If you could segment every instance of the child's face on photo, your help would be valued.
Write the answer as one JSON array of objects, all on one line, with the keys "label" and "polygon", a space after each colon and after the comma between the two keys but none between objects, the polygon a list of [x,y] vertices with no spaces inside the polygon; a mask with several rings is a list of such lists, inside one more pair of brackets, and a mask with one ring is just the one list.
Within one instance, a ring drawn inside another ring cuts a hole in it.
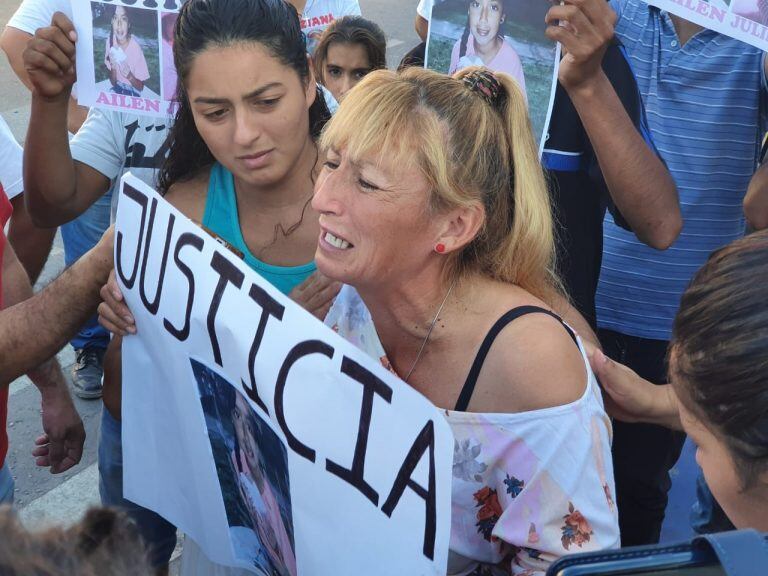
[{"label": "child's face on photo", "polygon": [[468,11],[470,30],[477,45],[484,45],[494,41],[499,34],[500,25],[504,20],[503,6],[501,0],[471,0]]},{"label": "child's face on photo", "polygon": [[124,42],[127,40],[129,24],[129,19],[124,7],[119,6],[115,8],[115,13],[112,19],[112,28],[116,40],[120,42]]}]

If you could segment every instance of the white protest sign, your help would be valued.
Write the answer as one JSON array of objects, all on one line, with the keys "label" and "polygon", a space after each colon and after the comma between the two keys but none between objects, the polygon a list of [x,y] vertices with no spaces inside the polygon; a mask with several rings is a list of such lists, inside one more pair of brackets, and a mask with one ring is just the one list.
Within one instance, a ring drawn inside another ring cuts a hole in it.
[{"label": "white protest sign", "polygon": [[745,42],[763,50],[768,50],[768,2],[763,0],[645,0],[650,4],[694,23],[722,34]]},{"label": "white protest sign", "polygon": [[435,0],[431,13],[425,60],[426,67],[439,72],[451,74],[471,65],[484,66],[494,71],[507,73],[517,81],[526,96],[533,132],[540,145],[539,150],[541,154],[554,100],[560,56],[560,45],[545,36],[545,16],[552,4],[539,0]]},{"label": "white protest sign", "polygon": [[167,116],[174,114],[177,77],[173,61],[173,27],[183,0],[106,0],[100,1],[72,0],[74,24],[78,34],[77,50],[78,102],[83,106],[125,111],[152,116]]},{"label": "white protest sign", "polygon": [[212,560],[266,574],[343,575],[446,574],[450,527],[453,436],[442,414],[421,395],[290,300],[130,173],[122,179],[116,227],[115,272],[135,319],[138,333],[123,340],[123,454],[126,497],[161,514],[195,540]]}]

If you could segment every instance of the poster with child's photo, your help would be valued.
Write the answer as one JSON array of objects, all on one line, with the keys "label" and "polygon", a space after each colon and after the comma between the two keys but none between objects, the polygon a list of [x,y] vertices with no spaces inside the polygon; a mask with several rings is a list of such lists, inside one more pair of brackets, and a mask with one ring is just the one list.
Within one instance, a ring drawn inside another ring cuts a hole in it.
[{"label": "poster with child's photo", "polygon": [[128,96],[158,98],[160,93],[158,51],[158,31],[156,11],[101,2],[91,2],[93,21],[94,59],[95,79],[99,90]]},{"label": "poster with child's photo", "polygon": [[83,106],[132,112],[137,114],[163,117],[172,115],[175,109],[176,76],[172,56],[173,26],[178,13],[158,8],[146,8],[147,3],[138,3],[127,0],[83,1],[73,2],[73,20],[78,36],[77,54],[78,102]]},{"label": "poster with child's photo", "polygon": [[552,4],[538,0],[436,0],[432,8],[426,56],[426,66],[432,70],[452,74],[469,66],[484,66],[494,71],[508,74],[516,81],[525,96],[535,138],[542,143],[555,92],[559,59],[559,45],[546,37],[544,16]]},{"label": "poster with child's photo", "polygon": [[197,383],[209,438],[223,497],[235,559],[243,566],[256,573],[268,576],[296,576],[295,547],[286,449],[277,435],[266,421],[250,405],[246,397],[218,373],[200,362],[191,359],[192,370]]}]

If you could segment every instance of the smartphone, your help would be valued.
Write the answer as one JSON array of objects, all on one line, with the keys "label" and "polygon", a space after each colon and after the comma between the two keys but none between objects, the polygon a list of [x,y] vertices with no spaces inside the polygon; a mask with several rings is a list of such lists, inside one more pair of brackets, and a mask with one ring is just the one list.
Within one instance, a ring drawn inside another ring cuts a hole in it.
[{"label": "smartphone", "polygon": [[552,564],[547,572],[547,576],[727,576],[715,555],[704,550],[691,550],[689,545],[664,548],[648,547],[582,554],[562,558]]}]

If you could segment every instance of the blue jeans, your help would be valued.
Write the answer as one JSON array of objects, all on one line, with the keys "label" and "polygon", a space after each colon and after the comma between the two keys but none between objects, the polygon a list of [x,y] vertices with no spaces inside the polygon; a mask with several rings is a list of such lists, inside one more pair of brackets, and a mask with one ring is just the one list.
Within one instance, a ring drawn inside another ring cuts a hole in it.
[{"label": "blue jeans", "polygon": [[692,507],[690,515],[691,528],[698,534],[705,534],[729,531],[736,529],[715,499],[707,485],[701,469],[699,469],[698,475],[696,481],[696,501]]},{"label": "blue jeans", "polygon": [[[65,256],[65,265],[70,266],[88,251],[95,246],[110,224],[112,191],[110,190],[76,219],[62,226],[61,230]],[[79,349],[91,347],[106,349],[109,342],[109,333],[99,325],[97,316],[93,315],[81,328],[80,331],[71,342],[72,348]]]},{"label": "blue jeans", "polygon": [[139,531],[148,549],[150,562],[155,569],[168,563],[176,544],[176,527],[154,512],[123,498],[123,469],[121,423],[112,417],[107,410],[103,408],[98,447],[99,488],[102,504],[122,509],[136,522]]},{"label": "blue jeans", "polygon": [[1,468],[0,466],[0,505],[6,504],[9,505],[13,504],[14,496],[14,489],[15,485],[13,477],[6,461]]}]

